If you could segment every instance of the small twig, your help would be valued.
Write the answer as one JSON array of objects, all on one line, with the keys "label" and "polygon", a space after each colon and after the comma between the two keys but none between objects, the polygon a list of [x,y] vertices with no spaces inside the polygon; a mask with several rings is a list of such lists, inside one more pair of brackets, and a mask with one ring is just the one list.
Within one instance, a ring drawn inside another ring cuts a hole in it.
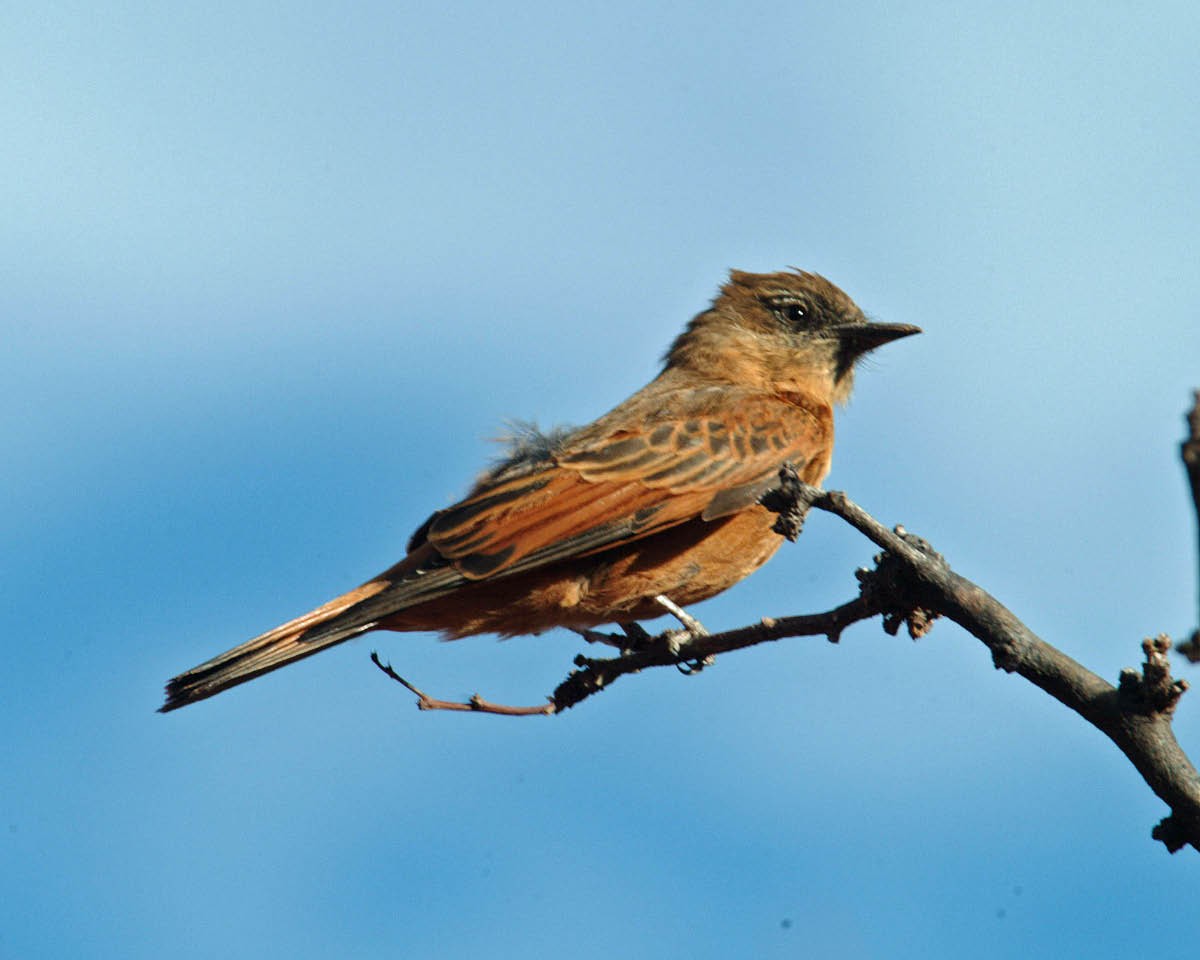
[{"label": "small twig", "polygon": [[[1181,445],[1181,455],[1188,478],[1197,518],[1198,545],[1200,545],[1200,391],[1194,391],[1193,406],[1186,416],[1188,428],[1188,436]],[[1192,663],[1200,662],[1200,618],[1197,619],[1197,628],[1188,639],[1179,643],[1175,649],[1181,653]],[[1198,591],[1198,602],[1200,602],[1200,591]]]},{"label": "small twig", "polygon": [[403,686],[417,697],[417,707],[421,710],[439,710],[482,713],[486,714],[511,716],[551,715],[557,712],[552,702],[535,706],[512,706],[493,703],[484,699],[477,694],[464,702],[442,700],[431,697],[396,673],[390,665],[382,662],[377,652],[373,651],[370,656],[374,664],[389,677]]},{"label": "small twig", "polygon": [[1188,428],[1188,436],[1181,445],[1181,455],[1187,472],[1197,514],[1200,515],[1200,389],[1193,393],[1193,408],[1185,415]]}]

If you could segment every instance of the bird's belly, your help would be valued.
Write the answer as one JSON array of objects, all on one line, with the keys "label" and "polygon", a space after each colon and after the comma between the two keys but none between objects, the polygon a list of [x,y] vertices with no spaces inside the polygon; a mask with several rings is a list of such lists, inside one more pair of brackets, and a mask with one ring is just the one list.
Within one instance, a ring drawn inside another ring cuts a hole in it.
[{"label": "bird's belly", "polygon": [[538,633],[555,627],[588,628],[602,624],[655,618],[664,613],[653,598],[662,593],[681,606],[696,603],[729,588],[762,566],[778,550],[783,538],[772,530],[777,515],[756,505],[720,521],[692,520],[647,538],[525,574],[479,582],[443,598],[405,610],[383,625],[396,630],[437,630],[452,638],[490,632],[511,636]]},{"label": "bird's belly", "polygon": [[771,530],[777,516],[759,506],[714,523],[697,519],[640,542],[630,544],[597,567],[589,578],[587,594],[580,605],[594,612],[604,622],[661,616],[664,610],[652,599],[662,593],[681,606],[696,603],[715,595],[736,584],[766,563],[782,543],[782,538]]}]

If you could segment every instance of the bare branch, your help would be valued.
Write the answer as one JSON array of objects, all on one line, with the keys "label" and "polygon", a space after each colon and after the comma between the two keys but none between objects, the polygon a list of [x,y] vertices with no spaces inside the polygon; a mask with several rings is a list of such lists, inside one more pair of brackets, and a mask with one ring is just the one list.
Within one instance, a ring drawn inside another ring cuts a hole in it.
[{"label": "bare branch", "polygon": [[1200,517],[1200,389],[1193,393],[1193,406],[1186,416],[1189,434],[1181,446],[1181,454],[1188,476],[1196,510]]},{"label": "bare branch", "polygon": [[418,697],[417,707],[421,710],[441,710],[484,713],[488,714],[512,716],[549,715],[554,713],[555,709],[552,703],[526,707],[502,705],[489,702],[477,695],[472,696],[469,701],[461,702],[440,700],[429,696],[396,673],[390,665],[382,662],[377,652],[373,651],[370,656],[372,661],[381,671]]},{"label": "bare branch", "polygon": [[860,597],[825,613],[781,618],[765,618],[757,624],[725,632],[692,637],[679,631],[668,631],[656,637],[643,649],[628,651],[617,657],[600,659],[577,656],[574,661],[577,668],[555,690],[551,698],[558,712],[568,709],[606,688],[622,676],[655,667],[704,663],[721,654],[771,641],[798,636],[823,636],[836,643],[842,631],[852,623],[871,618],[882,611],[870,600]]},{"label": "bare branch", "polygon": [[[720,654],[787,637],[821,635],[836,643],[847,625],[882,614],[884,629],[893,634],[904,624],[913,638],[924,635],[940,615],[954,621],[989,647],[996,668],[1019,674],[1083,717],[1112,740],[1171,811],[1151,832],[1173,853],[1187,844],[1200,851],[1200,775],[1174,737],[1170,719],[1188,683],[1172,678],[1167,656],[1171,641],[1164,635],[1143,642],[1143,669],[1125,669],[1116,688],[1037,636],[988,592],[954,572],[927,542],[898,527],[889,530],[841,493],[806,486],[787,465],[780,472],[780,488],[764,504],[778,513],[790,530],[811,506],[835,514],[883,549],[873,570],[858,570],[861,596],[826,613],[763,620],[755,625],[710,635],[698,624],[650,637],[634,625],[624,625],[625,637],[588,632],[585,639],[612,644],[621,652],[610,658],[576,657],[574,669],[543,705],[506,707],[473,696],[468,702],[442,701],[426,695],[372,655],[374,664],[416,696],[421,709],[451,710],[516,716],[549,715],[563,712],[604,689],[623,676],[650,668],[674,665],[694,673]],[[685,611],[674,611],[684,624],[690,622]]]},{"label": "bare branch", "polygon": [[[1188,427],[1188,436],[1181,445],[1181,455],[1189,481],[1197,518],[1198,541],[1200,541],[1200,391],[1194,391],[1193,407],[1186,416]],[[1200,662],[1200,617],[1198,617],[1197,628],[1191,635],[1189,639],[1178,644],[1176,649],[1194,663]]]},{"label": "bare branch", "polygon": [[[687,631],[670,630],[653,637],[637,638],[637,649],[623,649],[620,655],[609,658],[589,658],[579,654],[574,661],[576,668],[556,689],[547,703],[534,706],[508,706],[487,701],[477,695],[466,701],[448,701],[431,697],[395,672],[391,666],[382,662],[377,652],[372,652],[371,659],[381,671],[416,695],[418,709],[484,713],[511,716],[551,715],[565,711],[606,688],[621,677],[655,667],[673,666],[686,667],[685,672],[694,672],[720,654],[783,638],[820,635],[836,643],[844,629],[853,623],[874,617],[882,611],[873,601],[860,597],[825,613],[764,619],[756,624],[720,633],[694,635]],[[620,645],[618,636],[601,637],[593,633],[588,639]]]},{"label": "bare branch", "polygon": [[1146,662],[1143,671],[1125,670],[1118,690],[1062,652],[1044,642],[986,591],[952,571],[944,561],[913,545],[902,531],[890,531],[838,491],[814,494],[811,505],[841,517],[907,567],[911,575],[911,600],[917,607],[935,610],[963,627],[990,648],[996,668],[1021,675],[1075,711],[1113,741],[1172,812],[1153,832],[1173,852],[1188,843],[1200,852],[1200,775],[1176,741],[1171,726],[1171,715],[1179,696],[1187,687],[1186,681],[1172,681],[1165,654],[1170,642],[1164,638],[1144,643]]}]

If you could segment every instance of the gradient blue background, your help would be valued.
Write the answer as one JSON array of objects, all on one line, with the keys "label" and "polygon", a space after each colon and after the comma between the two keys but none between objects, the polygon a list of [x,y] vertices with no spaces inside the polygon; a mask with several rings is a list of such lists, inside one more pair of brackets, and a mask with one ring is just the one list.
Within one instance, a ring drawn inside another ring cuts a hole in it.
[{"label": "gradient blue background", "polygon": [[[506,417],[585,422],[646,381],[681,324],[709,301],[726,269],[816,269],[846,288],[877,319],[922,324],[927,334],[881,351],[843,414],[831,485],[926,537],[1057,645],[1109,679],[1137,660],[1142,636],[1195,626],[1195,532],[1176,451],[1191,388],[1200,386],[1198,231],[1200,12],[1196,4],[607,3],[599,4],[43,4],[6,8],[0,38],[0,440],[3,444],[4,784],[0,796],[0,957],[72,957],[929,957],[1194,956],[1195,853],[1169,857],[1148,833],[1166,811],[1107,740],[1024,681],[994,671],[980,644],[949,625],[916,644],[862,624],[837,647],[809,638],[729,656],[694,680],[670,671],[628,679],[569,715],[543,721],[422,713],[366,660],[374,647],[435,695],[536,703],[564,675],[580,645],[571,635],[445,645],[426,635],[369,637],[167,718],[155,714],[163,680],[389,566],[425,514],[463,491]],[[875,550],[834,518],[820,516],[757,577],[695,611],[714,629],[843,602]],[[1199,694],[1178,711],[1179,737],[1200,753]]]}]

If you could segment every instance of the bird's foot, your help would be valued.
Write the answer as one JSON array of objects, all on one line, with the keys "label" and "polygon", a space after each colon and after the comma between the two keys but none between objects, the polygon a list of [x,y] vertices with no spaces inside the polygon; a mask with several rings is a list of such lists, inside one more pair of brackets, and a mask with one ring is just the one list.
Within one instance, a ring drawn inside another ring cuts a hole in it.
[{"label": "bird's foot", "polygon": [[[697,639],[709,636],[709,632],[699,620],[661,593],[653,599],[679,621],[684,629],[677,631],[668,631],[663,637],[671,645],[673,653],[686,653],[687,647]],[[682,660],[675,666],[686,675],[692,675],[715,663],[715,659],[712,655],[688,660]]]},{"label": "bird's foot", "polygon": [[598,643],[621,649],[625,647],[626,638],[622,636],[591,629],[587,629],[569,628],[575,633],[589,643]]},{"label": "bird's foot", "polygon": [[653,638],[638,622],[625,622],[618,624],[623,634],[614,634],[588,629],[574,629],[573,631],[590,643],[600,643],[617,648],[623,652],[635,652],[646,649],[650,644]]}]

